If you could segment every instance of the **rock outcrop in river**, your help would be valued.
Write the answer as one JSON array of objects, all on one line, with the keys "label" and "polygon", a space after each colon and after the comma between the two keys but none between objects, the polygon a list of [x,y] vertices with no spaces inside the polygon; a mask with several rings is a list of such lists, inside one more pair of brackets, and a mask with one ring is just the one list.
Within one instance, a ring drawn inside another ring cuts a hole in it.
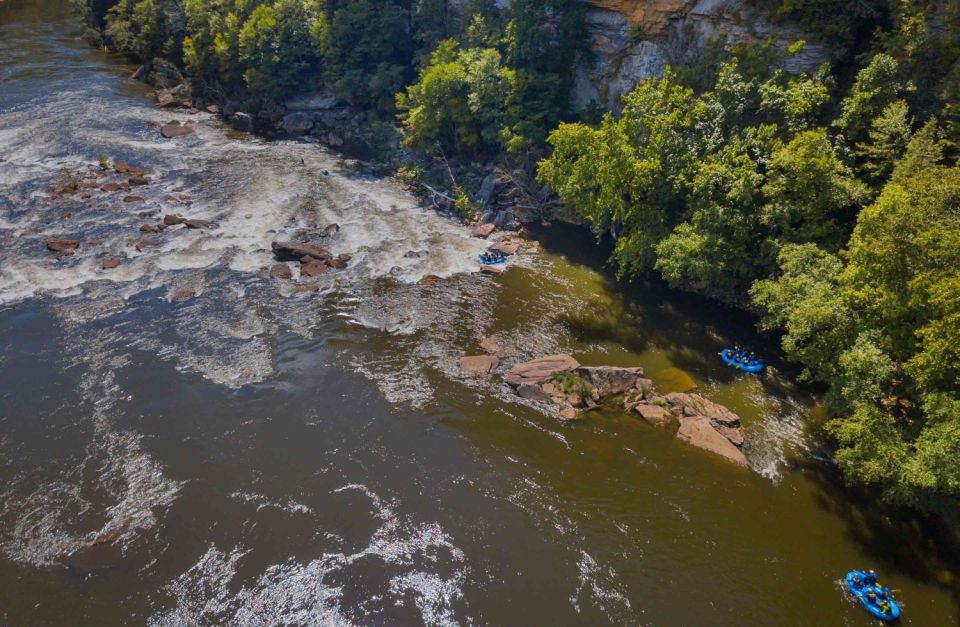
[{"label": "rock outcrop in river", "polygon": [[[584,414],[615,398],[623,397],[623,407],[653,425],[666,427],[677,424],[676,437],[694,446],[721,456],[735,464],[745,467],[749,465],[741,449],[745,442],[741,419],[728,408],[697,393],[672,393],[664,395],[658,393],[652,381],[643,377],[644,371],[639,367],[630,368],[599,366],[585,367],[569,354],[557,354],[515,364],[505,373],[504,380],[524,400],[559,406],[559,416],[566,420],[580,420]],[[497,368],[499,360],[494,356],[462,357],[460,364],[462,371],[472,375],[488,374]],[[488,344],[489,353],[500,349]]]}]

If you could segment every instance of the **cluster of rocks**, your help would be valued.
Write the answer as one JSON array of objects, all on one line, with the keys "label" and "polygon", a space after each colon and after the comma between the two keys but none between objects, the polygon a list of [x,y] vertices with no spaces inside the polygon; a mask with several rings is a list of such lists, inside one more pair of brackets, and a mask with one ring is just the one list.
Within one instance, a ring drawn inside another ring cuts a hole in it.
[{"label": "cluster of rocks", "polygon": [[[562,419],[571,421],[583,419],[586,413],[615,398],[623,398],[623,407],[653,425],[661,427],[677,426],[676,437],[692,445],[723,457],[740,466],[749,466],[741,448],[745,442],[740,418],[729,409],[697,393],[681,393],[659,394],[650,379],[645,379],[643,368],[606,367],[585,367],[569,354],[557,354],[512,365],[505,373],[504,380],[520,398],[554,406]],[[480,344],[486,355],[466,356],[460,359],[461,370],[468,375],[488,375],[498,368],[504,355],[496,344],[486,339]],[[564,390],[564,382],[572,379],[581,383],[576,391]]]},{"label": "cluster of rocks", "polygon": [[[52,196],[54,200],[65,201],[78,197],[91,206],[98,200],[102,209],[116,213],[122,205],[135,206],[145,201],[144,197],[132,191],[151,185],[146,169],[120,162],[108,167],[102,165],[98,170],[92,167],[85,172],[64,174],[53,190]],[[160,243],[156,237],[170,227],[181,225],[187,229],[210,229],[216,226],[211,221],[186,217],[176,214],[166,214],[158,222],[145,222],[139,226],[140,238],[129,244],[139,253]],[[93,248],[101,245],[104,241],[91,239],[84,242],[77,238],[58,235],[45,238],[46,248],[61,258],[74,255],[83,246]],[[100,259],[100,266],[103,271],[117,269],[123,262],[123,256],[104,254]],[[180,193],[165,195],[164,201],[188,206],[192,204],[192,198],[188,195]],[[146,220],[158,214],[153,210],[140,210],[136,215],[142,220]],[[65,222],[73,217],[73,210],[64,210],[59,217]]]},{"label": "cluster of rocks", "polygon": [[626,410],[634,412],[651,424],[663,426],[678,424],[677,437],[697,447],[719,455],[736,464],[746,467],[748,463],[741,449],[744,443],[744,435],[740,418],[728,408],[697,393],[673,393],[662,395],[657,392],[651,381],[644,379],[638,389],[628,394],[623,402]]},{"label": "cluster of rocks", "polygon": [[[331,269],[345,269],[352,258],[350,254],[344,253],[334,256],[326,247],[316,244],[304,242],[274,241],[271,246],[275,257],[279,262],[298,262],[300,277],[307,278],[313,278],[321,276]],[[293,279],[293,272],[290,265],[286,263],[277,263],[270,268],[269,274],[272,278],[288,280]],[[336,225],[330,225],[323,230],[327,234],[334,233],[340,228]]]}]

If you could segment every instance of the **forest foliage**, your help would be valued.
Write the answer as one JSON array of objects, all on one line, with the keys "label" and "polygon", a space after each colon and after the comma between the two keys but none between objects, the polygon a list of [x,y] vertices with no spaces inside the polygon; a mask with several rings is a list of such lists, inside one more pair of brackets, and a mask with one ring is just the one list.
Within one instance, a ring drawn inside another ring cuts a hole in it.
[{"label": "forest foliage", "polygon": [[623,278],[654,272],[679,288],[694,290],[758,312],[763,328],[780,333],[787,357],[803,366],[805,378],[825,384],[831,418],[826,428],[837,445],[836,459],[852,482],[872,486],[890,502],[925,508],[960,495],[960,167],[960,18],[953,3],[899,0],[745,0],[775,22],[794,23],[832,49],[834,60],[811,72],[786,73],[784,61],[804,50],[801,40],[781,51],[770,44],[728,47],[718,43],[697,58],[638,84],[615,113],[572,112],[570,98],[576,65],[591,62],[580,0],[468,0],[455,11],[447,0],[75,0],[105,44],[157,68],[180,67],[201,88],[225,98],[244,98],[265,106],[324,84],[348,103],[398,123],[408,146],[476,160],[500,157],[531,168],[573,213],[616,241],[612,261]]}]

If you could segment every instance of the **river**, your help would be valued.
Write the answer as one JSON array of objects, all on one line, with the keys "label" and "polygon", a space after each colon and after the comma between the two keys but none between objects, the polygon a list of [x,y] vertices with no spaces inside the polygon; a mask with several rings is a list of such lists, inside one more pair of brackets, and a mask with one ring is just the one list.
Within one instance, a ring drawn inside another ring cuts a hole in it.
[{"label": "river", "polygon": [[[781,363],[763,377],[737,376],[715,357],[720,346],[738,342],[771,350],[742,315],[656,285],[613,282],[588,234],[567,227],[536,228],[542,251],[522,256],[500,277],[475,274],[474,254],[484,245],[458,223],[421,206],[398,186],[315,144],[266,141],[232,132],[210,115],[158,110],[127,64],[87,46],[63,2],[0,0],[0,587],[0,623],[12,625],[198,624],[869,625],[866,615],[843,596],[838,581],[850,567],[876,568],[905,603],[904,625],[957,625],[956,546],[937,527],[879,509],[843,489],[808,427],[820,417],[816,399],[794,384]],[[497,378],[466,378],[456,363],[486,336],[498,341],[512,361],[565,351],[589,365],[642,366],[664,392],[697,387],[744,418],[749,472],[681,443],[670,434],[611,407],[569,426],[514,397]],[[329,222],[341,229],[326,241],[334,252],[354,255],[347,270],[331,271],[298,293],[293,282],[268,279],[271,241],[312,235]],[[95,175],[98,155],[145,168],[151,184],[130,191],[53,195],[55,186]],[[167,229],[140,251],[133,248],[151,211],[212,220],[216,229]],[[43,243],[51,235],[82,240],[77,254],[58,259]],[[196,126],[194,135],[162,140],[154,124],[174,119]],[[118,268],[101,269],[105,254],[122,260]]]}]

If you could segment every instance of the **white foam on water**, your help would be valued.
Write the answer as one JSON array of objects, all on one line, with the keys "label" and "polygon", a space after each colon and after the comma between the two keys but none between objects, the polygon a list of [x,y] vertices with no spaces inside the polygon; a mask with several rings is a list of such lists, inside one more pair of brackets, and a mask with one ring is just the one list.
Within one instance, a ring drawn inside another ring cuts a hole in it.
[{"label": "white foam on water", "polygon": [[[77,550],[93,544],[97,538],[106,534],[122,546],[144,531],[154,528],[158,521],[158,511],[170,506],[177,497],[183,484],[165,477],[162,466],[143,450],[140,434],[117,429],[116,418],[128,396],[116,382],[115,371],[129,364],[129,356],[111,351],[116,339],[115,333],[99,332],[92,336],[80,335],[67,343],[78,348],[72,359],[84,369],[80,384],[82,405],[78,409],[86,440],[83,459],[56,459],[49,462],[45,471],[54,471],[58,477],[30,488],[33,482],[30,475],[20,475],[3,483],[3,492],[11,498],[4,498],[0,516],[13,522],[6,526],[1,548],[9,559],[39,566],[58,563]],[[96,511],[102,524],[96,528],[78,528],[79,517]],[[65,328],[77,330],[76,320],[64,320]],[[12,496],[30,490],[26,496]]]},{"label": "white foam on water", "polygon": [[[241,561],[252,552],[239,546],[227,552],[211,546],[193,566],[165,587],[171,606],[158,610],[147,623],[158,627],[214,623],[247,626],[270,624],[320,624],[341,625],[364,624],[355,614],[370,616],[404,605],[409,593],[425,625],[459,625],[451,605],[462,596],[461,584],[466,580],[465,557],[437,524],[417,524],[397,515],[392,504],[386,502],[363,484],[347,484],[332,493],[357,491],[369,497],[375,509],[373,516],[381,522],[364,549],[353,553],[327,553],[316,559],[303,562],[292,559],[269,566],[245,584],[236,581]],[[368,563],[369,559],[378,559],[384,568],[401,569],[401,573],[390,578],[386,588],[379,593],[364,587],[364,598],[359,607],[342,607],[351,583],[334,583],[350,580],[351,569]],[[455,574],[446,577],[427,567],[435,563],[439,569],[441,557],[452,565]]]},{"label": "white foam on water", "polygon": [[279,509],[288,513],[305,514],[312,514],[313,510],[304,504],[288,499],[286,503],[281,503],[270,499],[263,495],[252,493],[239,491],[235,491],[230,496],[236,501],[255,505],[258,512],[264,509],[269,508]]}]

